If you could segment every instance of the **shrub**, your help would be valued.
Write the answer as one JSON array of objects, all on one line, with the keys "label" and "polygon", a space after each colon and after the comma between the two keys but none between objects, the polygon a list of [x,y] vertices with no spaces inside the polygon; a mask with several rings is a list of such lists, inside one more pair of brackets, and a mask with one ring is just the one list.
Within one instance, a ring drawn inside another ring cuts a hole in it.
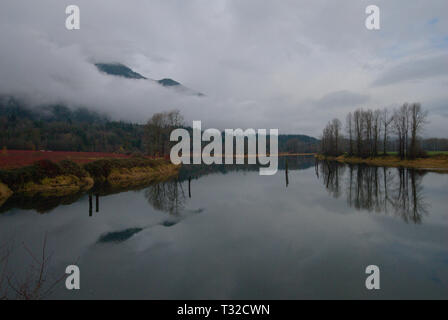
[{"label": "shrub", "polygon": [[60,166],[63,173],[64,174],[69,175],[73,175],[79,177],[79,178],[86,177],[88,174],[86,170],[76,163],[72,161],[68,160],[64,160],[60,162],[59,163],[59,167]]},{"label": "shrub", "polygon": [[60,175],[73,175],[80,178],[85,177],[89,174],[95,179],[104,179],[109,176],[113,169],[119,169],[124,168],[129,169],[135,167],[149,167],[153,168],[167,162],[162,159],[150,159],[143,157],[134,157],[126,159],[105,159],[99,160],[85,164],[83,167],[69,160],[64,160],[58,163],[55,163],[48,160],[41,160],[34,163],[33,165],[9,170],[0,170],[0,181],[7,185],[11,190],[16,191],[25,184],[29,182],[39,183],[45,178],[53,178]]},{"label": "shrub", "polygon": [[59,163],[55,163],[48,160],[39,160],[32,165],[15,169],[7,170],[0,170],[0,180],[7,185],[14,191],[18,190],[20,187],[29,182],[39,183],[41,181],[45,178],[53,178],[60,175],[74,175],[81,178],[87,176],[87,172],[77,164],[71,161],[65,160]]},{"label": "shrub", "polygon": [[161,159],[150,159],[143,157],[134,157],[126,159],[105,159],[99,160],[85,164],[84,169],[94,178],[104,179],[107,178],[113,169],[120,169],[124,168],[128,169],[136,167],[156,167],[166,162]]},{"label": "shrub", "polygon": [[35,170],[34,172],[35,176],[36,179],[39,180],[47,177],[52,178],[62,174],[62,170],[59,164],[53,162],[49,160],[39,160],[34,163],[33,166]]}]

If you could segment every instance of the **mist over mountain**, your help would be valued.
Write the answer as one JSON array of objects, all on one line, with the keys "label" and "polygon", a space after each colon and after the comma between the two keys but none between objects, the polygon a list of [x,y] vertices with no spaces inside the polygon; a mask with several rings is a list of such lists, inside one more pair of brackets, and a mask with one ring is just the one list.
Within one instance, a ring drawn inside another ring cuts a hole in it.
[{"label": "mist over mountain", "polygon": [[150,79],[136,72],[130,68],[122,64],[118,63],[96,63],[95,66],[102,72],[109,75],[121,77],[129,79],[149,80],[161,85],[161,86],[175,89],[179,93],[194,95],[199,96],[206,96],[202,93],[198,92],[184,86],[180,83],[170,78],[166,78],[159,80]]},{"label": "mist over mountain", "polygon": [[[302,133],[318,137],[329,118],[342,119],[348,112],[357,108],[395,108],[406,102],[420,102],[428,111],[430,124],[423,136],[448,136],[447,118],[448,44],[447,32],[448,20],[440,16],[446,9],[446,0],[434,0],[431,6],[415,0],[405,8],[394,1],[383,1],[381,9],[384,13],[381,31],[373,32],[365,28],[365,2],[352,0],[336,4],[330,0],[317,3],[312,1],[226,1],[143,1],[133,5],[117,0],[76,0],[82,11],[81,30],[69,31],[64,26],[66,2],[42,0],[31,11],[27,0],[1,0],[0,5],[0,93],[22,98],[32,107],[62,103],[70,107],[86,106],[95,111],[107,113],[111,119],[143,123],[155,113],[179,108],[188,123],[200,119],[207,128],[278,128],[281,133]],[[101,73],[95,63],[103,64]],[[122,66],[112,66],[111,62],[118,62]],[[322,21],[335,21],[330,26]],[[407,21],[413,21],[411,29]]]}]

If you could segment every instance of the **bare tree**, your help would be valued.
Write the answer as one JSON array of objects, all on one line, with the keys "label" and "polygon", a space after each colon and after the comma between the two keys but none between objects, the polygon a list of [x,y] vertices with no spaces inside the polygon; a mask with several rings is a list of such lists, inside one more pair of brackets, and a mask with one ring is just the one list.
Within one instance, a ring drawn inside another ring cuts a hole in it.
[{"label": "bare tree", "polygon": [[11,253],[12,253],[11,246],[7,244],[0,248],[0,300],[6,300],[11,298],[25,300],[38,300],[43,299],[52,293],[53,289],[65,278],[66,274],[62,273],[58,278],[54,278],[49,281],[48,268],[52,255],[47,253],[46,249],[47,245],[47,236],[45,235],[41,253],[41,255],[35,255],[23,242],[23,248],[25,249],[32,261],[29,267],[30,267],[29,272],[23,277],[18,277],[15,273],[9,269],[9,261]]},{"label": "bare tree", "polygon": [[398,150],[400,158],[403,159],[407,157],[408,141],[409,117],[409,105],[406,103],[394,111],[393,122],[393,126],[398,139],[399,146]]},{"label": "bare tree", "polygon": [[340,130],[341,132],[341,125],[342,127],[340,120],[335,118],[335,119],[332,120],[332,124],[334,136],[335,146],[335,153],[338,155],[340,151],[339,146],[340,148],[340,143],[341,135]]},{"label": "bare tree", "polygon": [[354,120],[356,139],[356,144],[357,148],[356,150],[357,156],[361,156],[362,152],[362,143],[363,143],[362,139],[363,127],[363,123],[362,110],[358,109],[354,112]]},{"label": "bare tree", "polygon": [[387,151],[387,146],[389,130],[389,127],[393,120],[393,117],[390,117],[388,113],[388,109],[386,108],[384,108],[381,113],[381,121],[383,129],[383,154],[386,155]]},{"label": "bare tree", "polygon": [[[415,158],[419,155],[420,149],[418,137],[422,130],[427,118],[427,112],[422,110],[421,105],[417,103],[410,104],[406,103],[394,110],[391,116],[388,109],[379,110],[359,109],[349,113],[346,118],[345,130],[347,134],[347,140],[341,134],[341,124],[337,118],[328,123],[323,132],[321,145],[323,153],[329,155],[338,155],[348,150],[349,156],[368,157],[374,157],[378,156],[382,139],[382,148],[383,154],[387,153],[389,135],[392,131],[397,135],[398,153],[401,159],[410,158]],[[432,139],[425,141],[425,145],[431,144],[432,149],[436,144],[448,145],[448,143],[441,140]]]},{"label": "bare tree", "polygon": [[328,123],[324,129],[321,141],[321,148],[323,153],[327,155],[336,156],[340,155],[341,151],[340,146],[340,141],[342,140],[341,129],[341,123],[339,119],[334,119]]},{"label": "bare tree", "polygon": [[414,103],[409,107],[410,119],[410,125],[411,137],[409,157],[413,159],[417,157],[419,152],[418,150],[417,135],[421,132],[426,121],[427,116],[428,112],[422,110],[420,103]]},{"label": "bare tree", "polygon": [[349,155],[352,156],[353,156],[354,152],[353,139],[354,134],[353,129],[353,123],[352,119],[353,117],[351,112],[348,113],[346,120],[346,130],[348,135],[349,143]]},{"label": "bare tree", "polygon": [[373,125],[372,123],[373,131],[373,139],[372,144],[373,142],[372,154],[375,158],[378,154],[378,148],[379,138],[381,130],[381,125],[380,121],[381,111],[379,110],[375,110],[372,115],[372,119]]}]

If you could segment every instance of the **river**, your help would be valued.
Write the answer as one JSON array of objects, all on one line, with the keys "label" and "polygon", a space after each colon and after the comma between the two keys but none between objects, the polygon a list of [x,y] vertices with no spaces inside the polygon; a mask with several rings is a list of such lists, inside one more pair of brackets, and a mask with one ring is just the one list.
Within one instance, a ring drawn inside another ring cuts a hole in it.
[{"label": "river", "polygon": [[[256,166],[183,167],[178,179],[126,191],[98,188],[91,193],[60,199],[10,199],[0,210],[0,247],[8,252],[8,272],[17,285],[29,281],[30,268],[43,254],[48,257],[45,267],[46,283],[50,290],[41,298],[74,299],[358,299],[448,298],[448,175],[421,171],[315,162],[314,158],[290,157],[280,159],[280,171],[274,176],[260,176]],[[80,267],[81,290],[68,291],[61,279],[68,264]],[[374,264],[380,268],[381,290],[367,290],[365,268]],[[41,252],[46,238],[45,253]]]}]

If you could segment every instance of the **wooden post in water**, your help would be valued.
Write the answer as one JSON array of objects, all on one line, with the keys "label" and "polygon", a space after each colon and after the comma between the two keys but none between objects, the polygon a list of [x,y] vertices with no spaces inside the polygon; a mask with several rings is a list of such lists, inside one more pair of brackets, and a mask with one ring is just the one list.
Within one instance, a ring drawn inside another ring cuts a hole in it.
[{"label": "wooden post in water", "polygon": [[96,212],[99,212],[99,196],[100,195],[96,194]]},{"label": "wooden post in water", "polygon": [[191,175],[188,179],[188,184],[189,198],[191,198]]},{"label": "wooden post in water", "polygon": [[92,194],[89,194],[89,217],[93,216],[92,215]]}]

